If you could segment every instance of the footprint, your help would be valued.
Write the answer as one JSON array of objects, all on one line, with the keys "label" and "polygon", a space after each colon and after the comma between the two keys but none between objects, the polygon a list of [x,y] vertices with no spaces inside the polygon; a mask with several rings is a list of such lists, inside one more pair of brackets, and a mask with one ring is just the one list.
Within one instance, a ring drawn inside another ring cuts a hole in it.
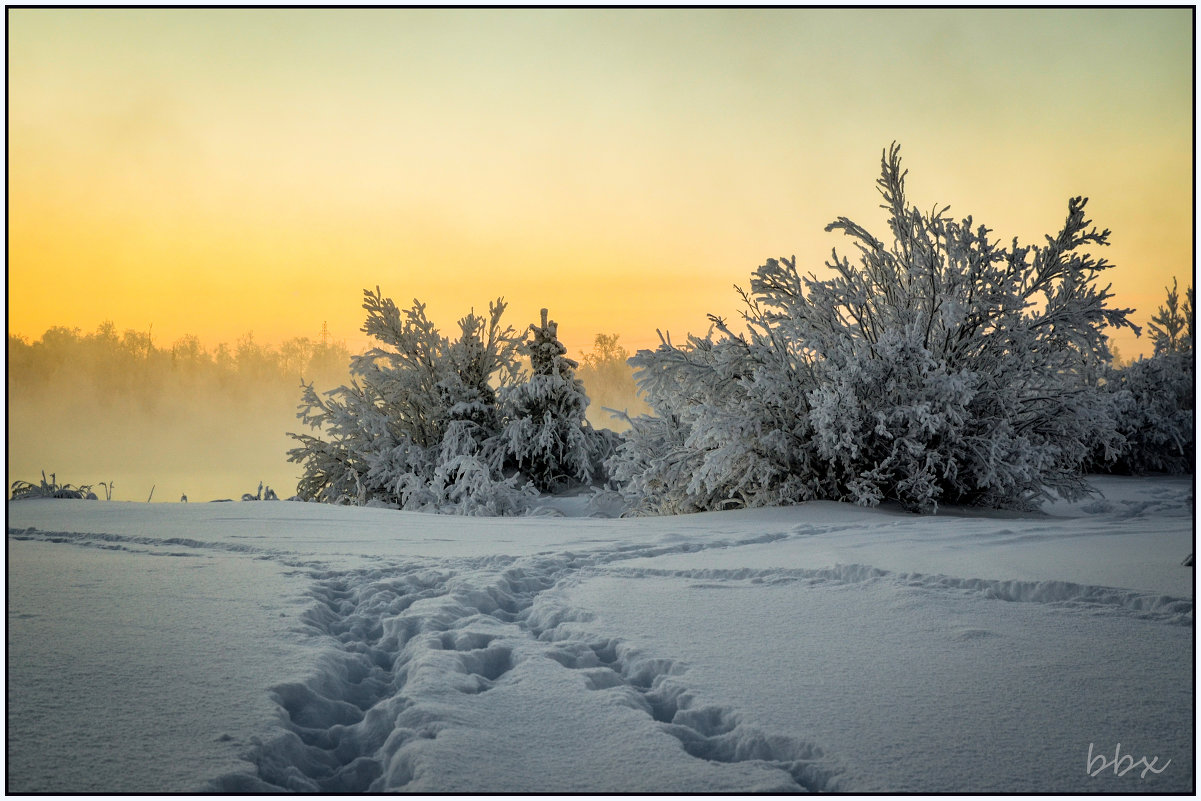
[{"label": "footprint", "polygon": [[511,647],[493,645],[486,648],[462,652],[460,658],[460,670],[473,676],[478,676],[486,681],[479,683],[478,692],[483,692],[493,687],[496,681],[513,668],[513,655]]},{"label": "footprint", "polygon": [[497,635],[465,631],[449,631],[442,633],[436,640],[443,650],[468,651],[485,648],[493,641],[497,639]]}]

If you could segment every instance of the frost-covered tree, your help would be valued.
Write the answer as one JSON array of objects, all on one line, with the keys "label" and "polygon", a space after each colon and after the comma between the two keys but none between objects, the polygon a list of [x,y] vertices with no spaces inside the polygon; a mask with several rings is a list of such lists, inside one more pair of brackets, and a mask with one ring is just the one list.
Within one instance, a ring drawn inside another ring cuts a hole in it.
[{"label": "frost-covered tree", "polygon": [[1192,349],[1194,318],[1194,286],[1190,284],[1182,305],[1179,298],[1177,279],[1173,278],[1173,286],[1169,289],[1165,288],[1167,293],[1165,304],[1160,306],[1148,325],[1149,335],[1153,343],[1155,354],[1181,352]]},{"label": "frost-covered tree", "polygon": [[630,501],[642,511],[665,512],[793,502],[824,497],[870,505],[889,499],[915,510],[934,511],[941,502],[1026,507],[1051,494],[1072,499],[1088,491],[1082,472],[1090,453],[1120,448],[1112,395],[1098,388],[1097,373],[1108,357],[1105,329],[1130,325],[1129,310],[1109,309],[1110,289],[1097,284],[1108,263],[1089,254],[1088,247],[1106,245],[1109,232],[1089,227],[1083,197],[1070,199],[1065,227],[1042,246],[1002,245],[969,217],[958,222],[942,211],[924,212],[908,204],[898,146],[884,153],[878,186],[889,214],[890,245],[844,217],[826,227],[850,236],[858,252],[857,264],[833,252],[828,279],[798,273],[795,259],[771,259],[753,274],[749,293],[743,290],[745,332],[735,332],[720,318],[710,317],[716,330],[676,348],[666,337],[656,351],[640,351],[633,359],[638,383],[659,419],[639,418],[610,465]]},{"label": "frost-covered tree", "polygon": [[425,306],[418,302],[403,312],[377,289],[364,291],[367,318],[362,330],[381,343],[351,361],[352,384],[319,395],[311,384],[303,385],[299,417],[319,434],[290,434],[300,445],[289,452],[289,459],[304,466],[297,494],[302,499],[337,503],[380,504],[409,509],[495,514],[519,511],[534,490],[503,474],[505,452],[499,437],[504,422],[496,396],[521,379],[516,353],[519,341],[511,327],[502,328],[503,299],[491,304],[487,318],[470,313],[459,321],[460,336],[453,341],[441,335],[426,315]]},{"label": "frost-covered tree", "polygon": [[528,330],[529,338],[520,348],[530,359],[533,375],[525,382],[514,385],[504,395],[505,406],[510,417],[502,436],[506,451],[520,469],[541,492],[552,492],[576,484],[590,484],[597,466],[595,456],[599,437],[584,418],[589,402],[581,381],[574,375],[579,363],[566,357],[567,348],[558,340],[557,323],[548,319],[548,310],[541,309],[541,324],[531,324]]}]

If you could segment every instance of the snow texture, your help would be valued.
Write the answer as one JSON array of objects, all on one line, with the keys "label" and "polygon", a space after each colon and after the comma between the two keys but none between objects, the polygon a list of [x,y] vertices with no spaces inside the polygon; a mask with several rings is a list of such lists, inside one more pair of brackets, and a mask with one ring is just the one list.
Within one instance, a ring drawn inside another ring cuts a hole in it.
[{"label": "snow texture", "polygon": [[[8,788],[10,792],[368,791],[451,792],[728,792],[787,791],[1190,792],[1194,789],[1194,571],[1179,562],[1192,550],[1193,487],[1188,480],[1098,477],[1100,500],[1046,505],[1040,512],[988,512],[950,507],[934,518],[831,502],[675,517],[603,519],[604,496],[553,499],[541,517],[475,519],[323,504],[148,504],[37,500],[9,503]],[[1140,767],[1115,776],[1114,749]]]}]

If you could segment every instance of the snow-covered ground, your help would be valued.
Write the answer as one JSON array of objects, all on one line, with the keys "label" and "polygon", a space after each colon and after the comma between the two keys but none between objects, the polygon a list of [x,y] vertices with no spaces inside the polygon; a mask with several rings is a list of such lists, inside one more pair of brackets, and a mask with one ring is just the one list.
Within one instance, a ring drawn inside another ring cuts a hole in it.
[{"label": "snow-covered ground", "polygon": [[1179,564],[1193,549],[1194,488],[1190,480],[1100,478],[1104,497],[1028,515],[949,509],[932,518],[830,503],[665,518],[591,519],[582,500],[557,501],[559,516],[481,520],[295,503],[155,504],[25,500],[8,504],[8,791],[15,792],[355,791],[480,792],[963,791],[1180,792],[1194,789],[1194,570]]}]

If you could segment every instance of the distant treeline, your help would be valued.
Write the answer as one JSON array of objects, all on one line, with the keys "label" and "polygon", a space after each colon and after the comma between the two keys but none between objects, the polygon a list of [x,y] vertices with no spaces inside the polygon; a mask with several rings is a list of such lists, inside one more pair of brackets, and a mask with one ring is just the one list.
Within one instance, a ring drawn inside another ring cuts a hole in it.
[{"label": "distant treeline", "polygon": [[295,338],[277,346],[259,344],[249,333],[232,345],[221,344],[209,350],[194,336],[185,336],[167,345],[154,342],[149,331],[119,330],[110,322],[89,333],[66,327],[53,327],[35,341],[9,334],[7,374],[8,426],[8,481],[36,481],[43,470],[74,484],[116,483],[114,499],[143,501],[157,488],[156,499],[177,500],[185,493],[195,500],[238,496],[263,481],[284,491],[295,485],[295,471],[286,463],[287,431],[297,426],[296,413],[302,378],[331,388],[348,380],[349,353],[345,345]]},{"label": "distant treeline", "polygon": [[592,351],[582,356],[577,375],[583,383],[590,402],[587,417],[593,426],[621,431],[629,427],[628,423],[605,410],[610,409],[634,416],[651,413],[651,409],[637,393],[633,375],[633,369],[627,362],[631,355],[627,349],[619,345],[619,334],[596,334]]},{"label": "distant treeline", "polygon": [[78,328],[52,327],[33,343],[21,336],[8,334],[8,377],[10,394],[35,394],[44,390],[62,389],[62,384],[93,387],[103,397],[135,396],[151,403],[178,390],[187,393],[204,390],[232,397],[242,397],[279,387],[295,394],[301,378],[321,384],[345,380],[350,354],[343,342],[321,343],[305,337],[293,338],[278,346],[258,344],[251,333],[243,336],[232,346],[222,342],[210,351],[193,335],[184,336],[167,346],[156,346],[149,331],[126,330],[119,334],[114,324],[108,321],[89,334],[83,334]]},{"label": "distant treeline", "polygon": [[[8,390],[10,399],[45,400],[37,397],[48,394],[63,401],[73,394],[95,411],[98,406],[122,405],[117,399],[133,398],[148,412],[165,412],[189,395],[232,401],[253,398],[258,402],[285,398],[289,408],[295,408],[301,379],[327,390],[348,382],[351,354],[343,341],[321,343],[306,337],[295,337],[276,346],[259,344],[249,332],[232,345],[221,343],[209,350],[193,335],[186,335],[166,346],[153,343],[151,332],[127,329],[120,333],[112,322],[105,322],[92,333],[83,334],[79,328],[51,327],[35,342],[21,335],[8,334]],[[649,409],[636,395],[628,351],[619,344],[619,334],[597,334],[592,352],[576,356],[580,362],[579,375],[591,400],[588,417],[597,427],[626,428],[626,424],[603,410],[610,408],[636,415]]]}]

